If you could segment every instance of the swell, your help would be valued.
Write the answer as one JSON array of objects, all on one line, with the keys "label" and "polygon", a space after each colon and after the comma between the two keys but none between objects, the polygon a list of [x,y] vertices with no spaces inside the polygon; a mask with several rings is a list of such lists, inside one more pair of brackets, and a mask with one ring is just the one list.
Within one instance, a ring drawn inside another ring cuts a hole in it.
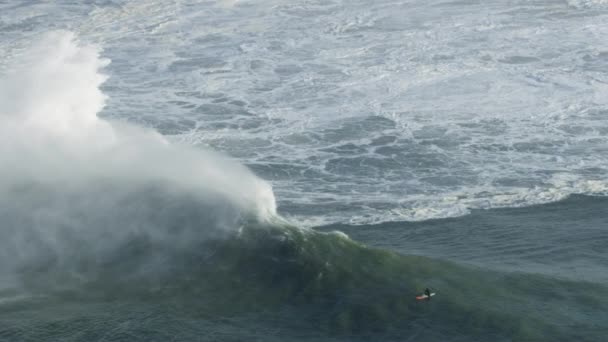
[{"label": "swell", "polygon": [[608,238],[608,233],[604,228],[608,219],[605,208],[608,203],[608,197],[573,195],[561,201],[528,207],[473,210],[470,215],[460,217],[416,222],[386,222],[381,224],[364,226],[334,225],[318,228],[325,231],[338,230],[345,232],[354,239],[363,241],[372,246],[389,249],[406,254],[416,254],[436,258],[477,265],[484,268],[505,271],[519,271],[529,273],[538,273],[548,276],[576,281],[580,280],[608,284],[608,277],[606,270],[608,259],[604,246]]},{"label": "swell", "polygon": [[[605,326],[605,313],[608,308],[608,289],[604,285],[562,280],[531,274],[499,272],[463,266],[449,262],[366,247],[337,232],[325,233],[301,229],[283,223],[265,224],[244,221],[240,229],[198,239],[190,237],[180,245],[156,241],[148,235],[129,234],[104,258],[86,255],[90,248],[82,248],[74,263],[38,263],[36,267],[21,268],[18,273],[22,290],[34,299],[3,304],[5,318],[35,308],[77,305],[87,310],[95,303],[110,303],[113,311],[123,306],[136,307],[156,305],[149,314],[158,316],[168,305],[177,316],[212,320],[224,317],[266,317],[283,329],[298,321],[295,333],[313,330],[339,338],[358,336],[410,337],[444,340],[597,340]],[[183,198],[184,204],[165,212],[171,219],[159,220],[158,227],[167,225],[167,236],[178,233],[176,228],[199,230],[205,223],[188,198]],[[439,293],[430,302],[418,302],[414,299],[427,286]],[[20,332],[8,327],[3,334],[18,337]],[[76,310],[73,318],[90,314]],[[182,216],[181,222],[169,223]]]}]

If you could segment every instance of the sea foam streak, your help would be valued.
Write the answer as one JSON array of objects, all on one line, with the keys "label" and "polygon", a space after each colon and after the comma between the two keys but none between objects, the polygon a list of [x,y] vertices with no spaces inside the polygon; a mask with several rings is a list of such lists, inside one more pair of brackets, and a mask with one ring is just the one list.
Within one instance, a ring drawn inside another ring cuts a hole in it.
[{"label": "sea foam streak", "polygon": [[0,78],[0,222],[0,275],[10,274],[25,267],[55,267],[79,269],[83,262],[99,263],[115,256],[129,240],[136,236],[165,249],[178,249],[206,238],[236,229],[244,221],[254,220],[265,221],[276,215],[274,196],[269,184],[258,178],[243,166],[215,153],[171,144],[156,132],[122,123],[111,123],[97,118],[106,98],[99,88],[106,78],[99,70],[110,62],[100,57],[98,47],[79,43],[72,32],[60,31],[47,34],[29,46],[25,59]]}]

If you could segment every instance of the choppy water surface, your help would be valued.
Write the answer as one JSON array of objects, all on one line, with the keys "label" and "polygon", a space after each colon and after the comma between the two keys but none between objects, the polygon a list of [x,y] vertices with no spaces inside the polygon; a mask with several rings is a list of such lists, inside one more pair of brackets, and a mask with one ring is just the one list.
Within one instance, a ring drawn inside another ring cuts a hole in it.
[{"label": "choppy water surface", "polygon": [[[608,332],[608,240],[605,196],[608,190],[608,2],[601,0],[527,1],[180,1],[65,0],[53,2],[0,0],[0,340],[357,340],[563,340],[600,341]],[[412,302],[412,297],[430,285],[439,295],[429,303]]]}]

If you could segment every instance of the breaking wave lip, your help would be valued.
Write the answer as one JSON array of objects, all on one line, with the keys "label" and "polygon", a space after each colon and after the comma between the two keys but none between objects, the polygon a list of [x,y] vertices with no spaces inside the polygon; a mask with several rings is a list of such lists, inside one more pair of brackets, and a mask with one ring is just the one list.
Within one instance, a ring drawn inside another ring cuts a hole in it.
[{"label": "breaking wave lip", "polygon": [[18,183],[37,182],[49,185],[63,183],[78,184],[92,183],[98,179],[114,179],[139,183],[166,181],[185,188],[197,189],[223,195],[243,208],[262,216],[276,215],[274,199],[270,185],[255,176],[243,166],[214,152],[171,144],[158,133],[123,123],[101,120],[96,116],[105,104],[106,97],[98,88],[107,79],[98,71],[110,62],[99,57],[99,49],[94,46],[79,45],[73,33],[59,31],[47,34],[30,47],[27,60],[13,67],[12,72],[0,80],[0,119],[2,123],[2,153],[0,161],[7,166],[0,171],[0,188],[6,188]]},{"label": "breaking wave lip", "polygon": [[[67,270],[78,278],[87,279],[87,269],[114,262],[135,246],[130,245],[133,241],[154,246],[171,254],[210,238],[218,238],[250,222],[278,221],[274,196],[271,185],[257,177],[245,167],[215,152],[170,143],[156,132],[124,123],[101,120],[96,116],[105,105],[106,97],[98,88],[107,78],[99,71],[110,62],[101,58],[99,47],[80,43],[72,32],[57,31],[45,34],[25,49],[26,58],[13,66],[0,79],[0,218],[0,278],[48,269]],[[147,259],[131,270],[135,273],[150,268],[170,267],[161,252],[159,257]]]}]

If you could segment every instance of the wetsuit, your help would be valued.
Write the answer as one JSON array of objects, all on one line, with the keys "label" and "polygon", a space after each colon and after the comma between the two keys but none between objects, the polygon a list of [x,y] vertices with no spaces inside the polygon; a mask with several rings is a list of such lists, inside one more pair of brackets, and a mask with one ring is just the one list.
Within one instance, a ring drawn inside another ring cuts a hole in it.
[{"label": "wetsuit", "polygon": [[430,300],[431,298],[431,294],[429,289],[427,287],[424,292],[427,297],[427,300]]}]

